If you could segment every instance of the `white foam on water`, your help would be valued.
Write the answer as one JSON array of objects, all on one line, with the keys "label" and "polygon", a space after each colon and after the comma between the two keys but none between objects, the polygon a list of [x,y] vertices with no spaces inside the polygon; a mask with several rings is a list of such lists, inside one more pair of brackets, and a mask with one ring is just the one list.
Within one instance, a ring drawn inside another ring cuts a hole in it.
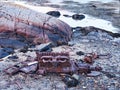
[{"label": "white foam on water", "polygon": [[[99,28],[107,30],[105,31],[110,31],[114,33],[118,33],[119,29],[114,27],[112,24],[112,22],[106,20],[93,17],[89,15],[84,14],[85,16],[86,17],[82,20],[74,20],[70,17],[64,17],[63,14],[67,14],[73,16],[71,15],[76,14],[68,11],[63,10],[59,10],[61,14],[62,15],[58,18],[61,20],[65,22],[71,26],[72,27],[76,27],[81,26],[79,27],[93,26]],[[14,2],[16,3],[24,6],[31,9],[36,11],[39,12],[45,13],[49,11],[57,10],[59,9],[48,7],[35,6],[27,4],[24,2]]]},{"label": "white foam on water", "polygon": [[[104,29],[108,31],[110,31],[116,33],[117,33],[119,29],[114,27],[111,22],[106,20],[93,17],[89,15],[84,14],[85,16],[86,17],[82,20],[73,20],[72,18],[68,18],[61,15],[60,20],[64,21],[65,22],[71,26],[73,27],[82,26],[80,27],[93,26],[99,28]],[[66,12],[65,14],[73,15],[75,13]]]}]

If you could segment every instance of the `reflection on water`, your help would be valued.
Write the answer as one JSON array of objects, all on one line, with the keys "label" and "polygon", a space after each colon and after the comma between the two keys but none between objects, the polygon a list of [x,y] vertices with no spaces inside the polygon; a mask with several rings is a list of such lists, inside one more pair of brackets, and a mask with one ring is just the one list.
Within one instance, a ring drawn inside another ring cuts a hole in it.
[{"label": "reflection on water", "polygon": [[[60,18],[59,19],[65,22],[71,26],[71,27],[75,27],[80,26],[81,27],[90,26],[94,26],[98,28],[104,29],[108,31],[111,31],[117,33],[118,32],[118,28],[115,28],[113,25],[112,27],[112,23],[106,20],[101,19],[93,17],[89,15],[86,15],[85,13],[85,19],[81,20],[73,20],[72,18],[64,17],[63,14],[73,15],[74,13],[67,11],[63,10],[59,10],[61,14]],[[57,10],[59,9],[48,7],[34,6],[26,4],[23,2],[16,2],[16,3],[24,6],[34,10],[38,12],[42,12],[45,13],[49,11]]]}]

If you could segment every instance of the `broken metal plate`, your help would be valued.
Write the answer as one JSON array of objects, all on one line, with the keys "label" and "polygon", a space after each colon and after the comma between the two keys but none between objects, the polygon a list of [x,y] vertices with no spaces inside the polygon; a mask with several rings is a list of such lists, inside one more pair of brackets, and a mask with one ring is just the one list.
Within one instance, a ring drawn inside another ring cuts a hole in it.
[{"label": "broken metal plate", "polygon": [[25,73],[32,73],[36,71],[37,69],[37,65],[38,67],[37,63],[35,64],[33,64],[22,68],[19,70]]},{"label": "broken metal plate", "polygon": [[5,72],[10,75],[16,74],[19,70],[19,68],[15,67],[10,67],[6,69],[5,68]]}]

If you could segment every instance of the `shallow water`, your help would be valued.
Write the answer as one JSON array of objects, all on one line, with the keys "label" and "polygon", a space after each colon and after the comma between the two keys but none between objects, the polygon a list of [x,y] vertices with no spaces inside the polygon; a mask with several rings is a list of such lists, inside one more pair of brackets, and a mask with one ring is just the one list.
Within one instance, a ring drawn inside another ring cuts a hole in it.
[{"label": "shallow water", "polygon": [[115,1],[113,0],[47,0],[50,1],[52,3],[56,4],[60,3],[64,1],[72,1],[82,3],[87,3],[93,1],[97,1],[105,3]]},{"label": "shallow water", "polygon": [[[112,31],[111,32],[117,33],[119,29],[115,28],[110,21],[105,20],[93,17],[89,15],[83,14],[85,15],[85,19],[81,20],[73,20],[72,18],[68,18],[63,16],[60,17],[61,20],[67,23],[72,27],[74,27],[81,26],[79,27],[93,26],[99,28],[104,29],[108,31]],[[68,12],[65,14],[69,14],[70,15],[71,14],[72,15],[75,13]]]},{"label": "shallow water", "polygon": [[112,24],[112,22],[102,19],[96,18],[92,16],[84,14],[85,15],[85,19],[81,20],[74,20],[70,17],[64,17],[63,14],[71,15],[75,14],[75,13],[59,9],[49,7],[45,6],[47,7],[37,6],[35,6],[27,4],[24,2],[14,2],[21,5],[22,5],[38,12],[42,12],[45,13],[49,11],[57,10],[60,11],[61,15],[59,18],[61,20],[65,22],[71,26],[71,27],[75,27],[80,26],[80,27],[93,26],[99,28],[104,29],[108,31],[115,32],[113,33],[118,33],[119,31],[119,29],[114,27]]}]

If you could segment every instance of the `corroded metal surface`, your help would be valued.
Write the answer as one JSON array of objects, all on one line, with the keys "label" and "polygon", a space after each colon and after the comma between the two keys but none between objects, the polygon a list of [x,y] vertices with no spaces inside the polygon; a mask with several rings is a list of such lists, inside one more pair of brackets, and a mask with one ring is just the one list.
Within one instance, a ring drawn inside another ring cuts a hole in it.
[{"label": "corroded metal surface", "polygon": [[[62,72],[67,73],[72,72],[72,70],[70,69],[72,69],[70,60],[69,55],[68,53],[61,53],[47,52],[37,52],[37,59],[39,62],[39,69],[42,69],[44,68],[45,72],[49,72],[62,73]],[[38,70],[40,71],[42,70]],[[38,72],[40,73],[42,72]]]},{"label": "corroded metal surface", "polygon": [[8,31],[17,33],[18,34],[25,36],[26,38],[33,39],[34,43],[45,43],[51,41],[55,43],[60,44],[67,43],[71,38],[72,32],[70,26],[63,22],[53,17],[46,14],[45,14],[38,12],[35,11],[18,4],[7,2],[0,2],[0,32],[8,32]]},{"label": "corroded metal surface", "polygon": [[39,63],[39,68],[38,73],[40,74],[44,74],[48,72],[48,73],[50,72],[55,73],[53,72],[58,73],[68,73],[70,74],[78,72],[79,73],[84,73],[86,74],[91,72],[92,71],[98,71],[102,70],[102,68],[97,66],[98,67],[91,67],[89,64],[85,63],[87,64],[83,63],[78,63],[72,60],[71,61],[68,53],[62,53],[46,52],[38,52],[36,53],[37,55],[37,59]]},{"label": "corroded metal surface", "polygon": [[64,53],[48,52],[36,52],[37,56],[36,59],[32,59],[32,60],[27,59],[26,61],[22,62],[19,63],[6,69],[5,68],[5,72],[9,74],[10,75],[14,74],[20,71],[27,73],[36,72],[37,74],[46,75],[48,73],[53,73],[62,74],[60,73],[68,74],[79,73],[83,73],[87,75],[89,73],[91,73],[91,71],[101,71],[102,69],[102,68],[98,66],[94,67],[89,64],[85,63],[82,63],[76,62],[72,60],[70,60],[69,53]]}]

